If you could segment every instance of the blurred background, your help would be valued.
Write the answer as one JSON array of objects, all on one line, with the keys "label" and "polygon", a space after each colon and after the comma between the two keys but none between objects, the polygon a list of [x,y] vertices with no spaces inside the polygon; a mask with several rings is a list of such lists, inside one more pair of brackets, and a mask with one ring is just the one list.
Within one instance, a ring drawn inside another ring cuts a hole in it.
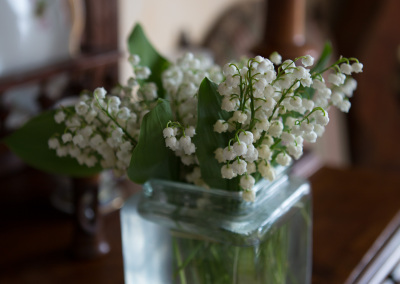
[{"label": "blurred background", "polygon": [[[396,0],[140,0],[0,0],[0,138],[11,133],[31,117],[52,106],[61,99],[77,96],[84,89],[92,90],[100,86],[110,89],[119,82],[126,82],[130,75],[130,68],[127,62],[127,39],[134,24],[140,22],[147,36],[159,52],[171,60],[186,51],[208,53],[221,65],[243,55],[261,54],[267,58],[271,51],[277,50],[285,57],[301,56],[308,52],[317,57],[326,41],[330,41],[334,47],[333,57],[357,57],[364,65],[364,72],[356,76],[358,84],[349,115],[333,111],[329,113],[331,121],[323,138],[307,148],[312,157],[304,163],[305,175],[309,176],[323,165],[344,168],[367,168],[373,171],[383,171],[400,174],[400,16],[400,1]],[[6,275],[3,283],[14,283],[7,269],[16,272],[14,265],[26,264],[44,251],[51,253],[54,249],[71,245],[71,235],[79,236],[73,239],[84,246],[88,243],[103,244],[96,227],[95,239],[82,241],[83,225],[76,217],[72,228],[69,214],[73,215],[72,198],[68,192],[83,185],[78,181],[39,172],[25,165],[4,146],[0,144],[0,203],[0,243],[14,243],[15,250],[0,250],[0,273]],[[121,207],[124,197],[137,189],[121,190],[116,195],[105,192],[100,199],[100,215],[112,212]],[[35,247],[29,245],[23,238],[27,229],[38,241],[48,234],[47,242]],[[101,182],[108,188],[117,186],[109,176],[103,176]],[[105,236],[110,242],[119,238],[119,233],[107,231]],[[108,260],[121,262],[120,251],[116,250]],[[30,273],[47,283],[36,270],[24,269]],[[118,221],[118,215],[105,223],[107,227]],[[63,189],[54,200],[55,189]],[[97,191],[89,190],[95,200]],[[91,205],[96,217],[98,207]],[[54,213],[53,206],[63,213]],[[27,219],[27,212],[35,212]],[[57,277],[64,275],[61,268]],[[41,222],[51,214],[50,220]]]}]

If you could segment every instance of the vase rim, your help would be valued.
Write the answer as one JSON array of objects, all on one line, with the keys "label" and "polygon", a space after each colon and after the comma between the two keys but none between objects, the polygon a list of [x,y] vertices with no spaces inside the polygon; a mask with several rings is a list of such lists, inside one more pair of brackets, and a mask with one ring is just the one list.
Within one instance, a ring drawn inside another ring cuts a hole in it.
[{"label": "vase rim", "polygon": [[[151,179],[144,183],[143,190],[144,194],[151,195],[154,190],[154,184],[159,183],[185,189],[188,193],[193,192],[203,192],[211,195],[225,197],[232,199],[242,200],[243,191],[232,191],[214,188],[208,188],[196,185],[183,182],[166,180],[160,179]],[[275,188],[274,184],[278,184],[282,182],[288,178],[288,175],[291,168],[290,166],[275,166],[276,178],[272,181],[270,181],[262,178],[254,185],[253,189],[257,197],[261,190],[266,188],[269,183],[271,188]]]}]

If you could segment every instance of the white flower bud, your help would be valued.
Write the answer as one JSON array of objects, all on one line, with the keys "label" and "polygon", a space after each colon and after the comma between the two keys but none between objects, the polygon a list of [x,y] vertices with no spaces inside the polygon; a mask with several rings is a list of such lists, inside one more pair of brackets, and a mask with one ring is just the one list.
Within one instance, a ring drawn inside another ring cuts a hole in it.
[{"label": "white flower bud", "polygon": [[325,81],[321,81],[318,79],[314,79],[312,85],[313,88],[317,90],[326,88],[326,86],[324,82]]},{"label": "white flower bud", "polygon": [[276,65],[278,65],[282,63],[282,57],[279,53],[275,51],[276,52],[271,53],[271,55],[269,57],[270,61]]},{"label": "white flower bud", "polygon": [[300,145],[296,145],[298,146],[291,144],[293,145],[289,145],[287,148],[288,153],[296,159],[299,159],[303,153],[303,147]]},{"label": "white flower bud", "polygon": [[213,127],[214,131],[218,133],[222,133],[227,131],[229,126],[227,122],[223,120],[217,120],[217,121],[214,125]]},{"label": "white flower bud", "polygon": [[333,74],[329,74],[328,78],[328,82],[329,82],[337,86],[343,84],[346,78],[346,76],[345,75],[341,73],[336,73],[338,74],[331,73]]},{"label": "white flower bud", "polygon": [[236,159],[232,164],[231,166],[233,169],[234,173],[239,174],[237,175],[242,175],[246,172],[247,164],[244,160],[240,159]]},{"label": "white flower bud", "polygon": [[263,144],[259,146],[257,150],[258,150],[258,154],[259,158],[265,159],[265,160],[269,161],[271,159],[272,153],[272,152],[269,146],[265,144]]},{"label": "white flower bud", "polygon": [[223,155],[224,160],[227,161],[233,160],[237,156],[233,148],[234,147],[228,147],[228,146],[224,148]]},{"label": "white flower bud", "polygon": [[282,153],[282,152],[278,154],[276,158],[277,163],[278,163],[283,166],[286,166],[290,164],[291,160],[292,160],[290,156],[285,153]]},{"label": "white flower bud", "polygon": [[184,165],[188,166],[194,164],[195,164],[195,160],[193,156],[191,155],[185,155],[181,157],[181,160]]},{"label": "white flower bud", "polygon": [[191,143],[189,146],[184,148],[184,152],[186,155],[190,155],[195,153],[196,148],[194,143]]},{"label": "white flower bud", "polygon": [[196,133],[195,128],[193,126],[189,126],[189,127],[185,129],[185,135],[189,136],[190,137],[194,137],[194,136]]},{"label": "white flower bud", "polygon": [[293,134],[286,132],[282,132],[281,138],[283,142],[288,143],[293,143],[295,140],[295,136]]},{"label": "white flower bud", "polygon": [[312,66],[314,63],[314,58],[310,55],[306,55],[305,58],[302,58],[302,63],[305,67]]},{"label": "white flower bud", "polygon": [[62,157],[63,157],[67,156],[68,152],[68,148],[66,147],[61,146],[56,149],[57,156]]},{"label": "white flower bud", "polygon": [[225,77],[230,76],[231,76],[235,75],[237,71],[235,67],[232,65],[230,64],[232,63],[228,63],[224,65],[223,69],[223,73]]},{"label": "white flower bud", "polygon": [[316,123],[322,125],[322,126],[326,126],[329,122],[328,112],[326,110],[324,114],[322,111],[317,111],[315,116],[316,120]]},{"label": "white flower bud", "polygon": [[95,135],[91,138],[89,142],[92,148],[97,149],[97,148],[100,144],[104,142],[102,137],[100,136],[102,135],[97,134]]},{"label": "white flower bud", "polygon": [[274,87],[268,84],[265,88],[264,91],[265,98],[266,97],[271,97],[272,99],[273,94],[274,96],[275,91]]},{"label": "white flower bud", "polygon": [[257,171],[256,166],[257,165],[253,162],[248,162],[247,165],[247,173],[250,174],[255,173]]},{"label": "white flower bud", "polygon": [[175,133],[173,128],[169,127],[168,127],[164,129],[163,130],[163,134],[164,138],[172,137],[175,136]]},{"label": "white flower bud", "polygon": [[317,138],[317,134],[313,131],[312,131],[308,133],[307,133],[303,136],[305,140],[311,143],[315,143]]},{"label": "white flower bud", "polygon": [[68,148],[68,153],[71,157],[75,158],[79,156],[80,154],[81,156],[81,151],[78,147],[72,146]]},{"label": "white flower bud", "polygon": [[82,116],[86,114],[89,108],[89,107],[85,102],[82,101],[78,102],[75,106],[75,110],[78,115],[82,115]]},{"label": "white flower bud", "polygon": [[118,118],[123,119],[121,120],[125,120],[129,119],[130,115],[130,109],[126,108],[128,107],[123,107],[119,110],[118,114]]},{"label": "white flower bud", "polygon": [[92,123],[94,119],[97,115],[97,112],[93,109],[89,111],[88,111],[84,117],[85,121],[90,124]]},{"label": "white flower bud", "polygon": [[260,120],[256,122],[255,126],[256,128],[264,131],[268,131],[268,130],[270,126],[270,121],[269,123],[268,119],[264,118],[265,119],[260,119]]},{"label": "white flower bud", "polygon": [[359,73],[363,71],[362,68],[363,70],[363,64],[361,63],[354,63],[350,66],[352,67],[352,71],[356,73]]},{"label": "white flower bud", "polygon": [[235,174],[232,167],[228,165],[224,165],[223,167],[222,165],[221,172],[222,178],[229,179],[231,179],[237,176],[236,172]]},{"label": "white flower bud", "polygon": [[73,140],[74,145],[77,145],[83,142],[84,141],[84,137],[80,134],[78,134],[74,136],[72,142]]},{"label": "white flower bud", "polygon": [[183,149],[184,153],[188,155],[189,155],[195,152],[195,147],[193,143],[191,142],[191,138],[188,136],[182,136],[179,140],[179,144],[181,149]]},{"label": "white flower bud", "polygon": [[247,151],[245,155],[243,155],[243,158],[248,162],[253,162],[257,160],[259,155],[258,152],[258,150],[253,146],[255,145],[251,144],[247,146]]},{"label": "white flower bud", "polygon": [[121,103],[120,98],[116,96],[111,96],[109,100],[108,104],[111,109],[118,109],[118,108]]},{"label": "white flower bud", "polygon": [[107,92],[106,91],[103,87],[99,88],[96,88],[94,92],[94,96],[98,98],[97,99],[101,100],[105,98]]},{"label": "white flower bud", "polygon": [[80,130],[79,129],[79,134],[80,134],[86,139],[88,139],[93,133],[93,127],[89,125],[87,125],[87,126]]},{"label": "white flower bud", "polygon": [[295,63],[291,60],[287,59],[289,60],[285,60],[282,64],[282,67],[285,71],[287,73],[292,73],[294,68],[296,67]]},{"label": "white flower bud", "polygon": [[137,79],[144,79],[144,80],[148,78],[150,76],[151,72],[151,71],[148,67],[144,67],[140,66],[135,69],[135,74]]},{"label": "white flower bud", "polygon": [[300,126],[300,129],[305,132],[308,133],[312,131],[313,131],[314,125],[314,124],[306,122],[308,121],[303,121]]},{"label": "white flower bud", "polygon": [[229,96],[225,96],[222,101],[221,108],[223,110],[230,112],[234,111],[237,107],[238,99],[236,98],[232,98],[232,100]]},{"label": "white flower bud", "polygon": [[[240,178],[240,186],[245,190],[242,195],[244,199],[244,196],[245,192],[253,192],[253,195],[254,195],[254,191],[252,191],[252,189],[255,183],[255,179],[250,175],[245,175]],[[253,196],[250,199],[252,199],[251,201],[254,201],[254,196]],[[251,200],[247,200],[249,201]]]},{"label": "white flower bud", "polygon": [[140,62],[140,58],[137,54],[133,54],[129,56],[128,60],[131,64],[135,66],[139,64]]},{"label": "white flower bud", "polygon": [[302,105],[307,111],[311,111],[314,107],[314,102],[312,100],[304,99],[302,101]]},{"label": "white flower bud", "polygon": [[224,150],[223,148],[218,148],[214,151],[215,157],[215,159],[220,163],[222,163],[226,161],[224,158],[223,154]]},{"label": "white flower bud", "polygon": [[273,181],[275,178],[275,172],[273,168],[269,165],[269,163],[267,164],[263,162],[262,161],[259,165],[258,163],[258,169],[262,177],[271,181]]},{"label": "white flower bud", "polygon": [[319,124],[316,124],[314,127],[314,132],[318,135],[316,136],[321,137],[325,131],[325,127]]},{"label": "white flower bud", "polygon": [[91,167],[95,166],[97,162],[97,158],[95,156],[91,155],[92,156],[89,156],[84,159],[84,163],[87,167]]},{"label": "white flower bud", "polygon": [[57,123],[59,124],[63,122],[64,121],[66,116],[64,112],[63,111],[59,111],[55,114],[54,118],[56,122]]},{"label": "white flower bud", "polygon": [[240,83],[240,77],[238,76],[227,76],[226,79],[225,84],[226,82],[227,87],[231,88],[234,87],[238,86]]},{"label": "white flower bud", "polygon": [[242,67],[244,68],[240,69],[240,74],[243,78],[244,77],[247,75],[248,69],[247,67]]},{"label": "white flower bud", "polygon": [[240,123],[244,123],[246,121],[247,117],[247,116],[244,112],[240,111],[235,111],[232,118],[233,118],[233,120],[238,122]]},{"label": "white flower bud", "polygon": [[63,143],[66,143],[72,141],[72,134],[70,133],[66,133],[62,135],[62,137]]},{"label": "white flower bud", "polygon": [[268,130],[268,132],[271,136],[275,137],[279,137],[281,134],[283,129],[283,125],[282,122],[278,121],[273,121],[271,124],[271,125]]},{"label": "white flower bud", "polygon": [[352,71],[353,71],[351,65],[346,63],[344,63],[340,65],[340,71],[345,74],[347,75],[351,75]]},{"label": "white flower bud", "polygon": [[174,151],[176,151],[181,148],[178,146],[180,146],[178,141],[175,136],[170,136],[172,137],[168,137],[165,139],[165,143],[167,147]]},{"label": "white flower bud", "polygon": [[233,149],[237,156],[241,156],[246,154],[247,150],[247,144],[242,141],[238,141],[240,142],[235,142],[233,145]]},{"label": "white flower bud", "polygon": [[239,140],[242,142],[243,142],[247,145],[249,145],[253,143],[253,133],[248,131],[244,131],[246,132],[240,132],[239,136]]},{"label": "white flower bud", "polygon": [[290,104],[294,107],[301,107],[302,103],[302,101],[301,97],[297,96],[292,96],[294,97],[290,98]]},{"label": "white flower bud", "polygon": [[[254,202],[255,200],[255,192],[252,190],[244,190],[242,194],[243,201],[244,200],[248,202]],[[244,186],[248,185],[246,184],[248,183],[244,184]],[[242,184],[241,186],[243,187]]]},{"label": "white flower bud", "polygon": [[267,145],[268,146],[272,146],[274,144],[274,140],[271,136],[267,135],[265,136],[264,137],[262,143],[263,144]]},{"label": "white flower bud", "polygon": [[51,149],[56,149],[60,147],[60,144],[58,139],[56,138],[50,138],[48,141],[48,147]]},{"label": "white flower bud", "polygon": [[218,92],[221,94],[219,95],[226,96],[230,96],[232,93],[232,88],[227,85],[226,82],[221,82],[223,83],[220,83],[218,87]]},{"label": "white flower bud", "polygon": [[266,73],[266,72],[274,69],[274,67],[271,61],[267,59],[263,58],[265,59],[261,60],[257,67],[257,72],[261,73],[262,74]]},{"label": "white flower bud", "polygon": [[349,110],[351,106],[351,104],[348,100],[344,100],[338,105],[340,106],[338,106],[341,111],[347,113]]}]

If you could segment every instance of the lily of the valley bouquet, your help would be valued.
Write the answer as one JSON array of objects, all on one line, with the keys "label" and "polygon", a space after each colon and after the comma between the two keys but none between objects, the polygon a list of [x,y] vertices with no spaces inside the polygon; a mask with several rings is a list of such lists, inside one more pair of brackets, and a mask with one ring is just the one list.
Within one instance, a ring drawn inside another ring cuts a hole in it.
[{"label": "lily of the valley bouquet", "polygon": [[[146,183],[145,190],[152,187],[148,184],[168,185],[155,190],[163,194],[144,194],[138,208],[144,217],[156,219],[171,229],[175,268],[172,277],[182,283],[302,283],[310,281],[311,232],[309,187],[297,184],[297,188],[287,183],[279,183],[279,191],[268,191],[271,201],[265,198],[257,203],[255,188],[275,179],[281,169],[302,156],[304,142],[313,143],[322,135],[329,120],[328,109],[333,106],[348,113],[352,95],[357,85],[351,75],[362,71],[363,65],[355,58],[340,58],[329,66],[330,46],[326,45],[317,63],[308,55],[283,61],[277,51],[268,58],[258,56],[228,63],[221,68],[208,58],[186,53],[173,64],[160,56],[147,40],[140,26],[136,26],[129,39],[130,63],[134,72],[126,84],[117,86],[112,91],[99,87],[92,92],[84,92],[74,106],[63,106],[39,115],[6,139],[6,143],[29,164],[46,171],[74,176],[92,175],[111,168],[117,175],[126,175],[136,183]],[[192,191],[195,200],[188,200]],[[130,226],[129,222],[122,221],[123,226]],[[127,242],[135,243],[133,235]],[[159,283],[169,283],[167,277]],[[132,273],[138,276],[143,269]],[[166,252],[168,245],[159,250]]]},{"label": "lily of the valley bouquet", "polygon": [[132,181],[139,183],[156,178],[191,183],[204,187],[243,192],[243,198],[248,201],[254,200],[253,186],[259,178],[274,180],[276,165],[286,166],[302,156],[304,142],[314,143],[322,135],[329,120],[328,109],[334,106],[347,113],[351,105],[349,99],[358,85],[351,75],[362,71],[363,66],[357,59],[342,57],[330,66],[324,66],[329,62],[330,46],[326,46],[318,63],[309,55],[283,61],[277,51],[268,58],[259,56],[225,64],[222,68],[216,65],[208,57],[198,57],[188,52],[173,64],[160,56],[148,42],[140,26],[136,26],[129,39],[130,61],[133,71],[132,76],[125,85],[116,86],[112,91],[99,87],[93,92],[84,92],[75,106],[64,106],[45,113],[33,119],[6,140],[11,149],[32,165],[47,171],[76,176],[90,175],[106,169],[113,169],[117,175],[127,174]]}]

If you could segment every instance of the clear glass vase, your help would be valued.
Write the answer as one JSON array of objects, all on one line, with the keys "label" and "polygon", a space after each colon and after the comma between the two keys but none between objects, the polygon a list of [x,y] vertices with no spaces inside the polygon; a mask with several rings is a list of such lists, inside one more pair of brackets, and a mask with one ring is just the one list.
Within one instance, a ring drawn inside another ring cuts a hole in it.
[{"label": "clear glass vase", "polygon": [[261,180],[255,185],[256,195],[255,203],[242,200],[241,193],[203,188],[182,183],[157,180],[150,181],[145,184],[142,193],[130,198],[121,211],[122,233],[125,277],[125,283],[139,283],[166,284],[170,283],[193,284],[199,283],[210,284],[225,283],[229,284],[284,283],[311,283],[311,197],[309,184],[302,180],[288,177],[287,169],[279,168],[276,181],[272,182]]}]

